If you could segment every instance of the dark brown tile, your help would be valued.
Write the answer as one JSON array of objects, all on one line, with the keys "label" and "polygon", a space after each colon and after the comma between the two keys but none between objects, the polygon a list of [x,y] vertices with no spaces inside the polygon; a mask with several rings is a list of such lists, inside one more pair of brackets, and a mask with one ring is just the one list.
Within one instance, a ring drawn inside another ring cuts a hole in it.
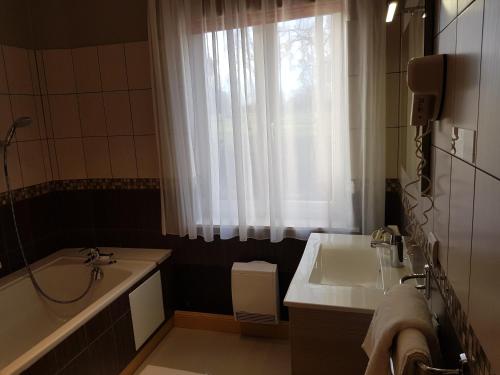
[{"label": "dark brown tile", "polygon": [[55,352],[56,351],[52,350],[36,362],[28,369],[21,374],[26,375],[48,375],[57,373],[58,367]]},{"label": "dark brown tile", "polygon": [[58,368],[63,368],[85,349],[87,346],[87,339],[85,331],[83,327],[81,327],[67,338],[54,349],[58,364]]},{"label": "dark brown tile", "polygon": [[110,305],[110,313],[112,324],[116,323],[122,316],[130,310],[129,298],[128,293],[124,293]]},{"label": "dark brown tile", "polygon": [[84,327],[87,337],[89,344],[93,342],[110,328],[111,328],[112,324],[111,316],[110,311],[110,307],[107,307],[96,315],[91,320],[86,323]]},{"label": "dark brown tile", "polygon": [[93,360],[87,350],[85,350],[58,373],[58,375],[85,375],[94,374],[93,364]]},{"label": "dark brown tile", "polygon": [[113,329],[109,329],[89,346],[88,350],[91,360],[92,374],[97,375],[113,375],[119,373],[118,364],[117,360],[118,356],[117,348],[114,336]]},{"label": "dark brown tile", "polygon": [[135,345],[133,331],[132,321],[131,316],[129,311],[115,324],[113,328],[117,349],[117,365],[119,371],[123,370],[127,365],[134,357],[136,353],[135,349]]}]

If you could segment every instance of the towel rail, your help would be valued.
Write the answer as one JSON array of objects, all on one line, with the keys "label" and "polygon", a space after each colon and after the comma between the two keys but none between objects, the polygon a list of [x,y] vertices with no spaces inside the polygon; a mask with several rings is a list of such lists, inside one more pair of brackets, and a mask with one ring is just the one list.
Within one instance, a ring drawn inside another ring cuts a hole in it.
[{"label": "towel rail", "polygon": [[[466,367],[468,362],[465,353],[460,353],[460,368],[456,369],[444,369],[431,367],[421,362],[417,362],[417,368],[415,374],[418,375],[466,375]],[[395,375],[395,369],[392,357],[390,359],[390,365],[391,375]]]}]

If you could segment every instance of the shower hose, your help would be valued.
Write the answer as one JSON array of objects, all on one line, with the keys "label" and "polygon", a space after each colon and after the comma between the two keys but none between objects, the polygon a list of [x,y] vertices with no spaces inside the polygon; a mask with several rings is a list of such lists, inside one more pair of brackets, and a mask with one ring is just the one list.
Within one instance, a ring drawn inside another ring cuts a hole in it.
[{"label": "shower hose", "polygon": [[19,250],[21,254],[24,263],[24,267],[35,289],[41,296],[50,301],[59,304],[70,304],[78,301],[84,298],[91,289],[94,283],[98,269],[94,267],[90,273],[89,281],[85,289],[81,294],[74,298],[68,299],[61,299],[52,297],[46,292],[43,289],[38,282],[27,259],[17,223],[15,211],[13,194],[10,187],[7,158],[7,152],[8,144],[5,144],[3,148],[3,153],[4,167],[3,169],[6,186],[10,207],[14,227]]}]

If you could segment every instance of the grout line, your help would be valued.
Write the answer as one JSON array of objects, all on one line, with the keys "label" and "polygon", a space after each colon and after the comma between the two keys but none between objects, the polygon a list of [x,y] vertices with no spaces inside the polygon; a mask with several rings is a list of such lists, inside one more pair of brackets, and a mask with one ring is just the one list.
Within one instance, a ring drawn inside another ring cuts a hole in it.
[{"label": "grout line", "polygon": [[481,91],[482,73],[483,51],[484,39],[484,35],[485,15],[486,1],[482,0],[475,0],[478,1],[482,1],[483,6],[482,11],[482,20],[481,43],[481,50],[479,62],[479,70],[478,87],[477,110],[476,115],[477,113],[476,122],[476,133],[474,139],[474,151],[473,160],[477,163],[478,151],[479,127],[479,123],[481,111],[480,112],[481,96]]},{"label": "grout line", "polygon": [[473,187],[472,210],[471,225],[471,229],[469,253],[469,273],[468,284],[467,305],[467,309],[466,313],[469,317],[470,309],[470,291],[472,271],[472,263],[473,249],[474,227],[474,219],[476,204],[475,206],[476,200],[476,184],[477,172],[474,168],[474,180]]},{"label": "grout line", "polygon": [[477,170],[491,177],[500,182],[500,176],[496,176],[491,173],[468,161],[458,157],[457,156],[452,154],[448,151],[436,145],[432,145],[432,147],[434,147],[447,154],[473,167]]},{"label": "grout line", "polygon": [[[105,104],[104,99],[104,92],[105,91],[101,91],[100,97],[101,97],[101,101],[103,108],[104,120],[105,124],[106,142],[108,151],[108,155],[107,160],[108,158],[109,171],[112,179],[113,175],[113,168],[111,158],[111,151],[109,139],[108,122],[108,118]],[[101,90],[103,89],[102,77],[101,64],[99,52],[99,47],[97,46],[95,47],[97,58],[98,67],[99,75],[99,80],[101,88]]]},{"label": "grout line", "polygon": [[[132,104],[131,102],[130,89],[128,93],[127,93],[129,104],[130,117],[132,125],[132,139],[134,151],[135,166],[136,170],[136,176],[139,177],[139,171],[138,164],[137,151],[135,139],[135,130],[132,111]],[[122,44],[125,66],[125,71],[127,83],[127,87],[129,87],[129,82],[128,67],[125,48],[125,44]]]},{"label": "grout line", "polygon": [[[73,92],[74,91],[62,92],[56,92],[58,93],[51,92],[47,92],[47,95],[57,96],[60,95],[79,95],[88,94],[111,93],[119,92],[142,91],[148,91],[153,89],[149,87],[147,88],[129,88],[119,89],[105,90],[103,89],[95,91],[85,91],[77,92],[79,91]],[[21,94],[11,94],[14,95],[30,95],[31,97],[31,94],[19,93]],[[394,74],[399,72],[389,72],[385,74]],[[102,84],[101,82],[101,86],[102,88]],[[39,95],[34,95],[37,96]]]},{"label": "grout line", "polygon": [[[80,106],[80,102],[77,94],[75,99],[78,116],[78,121],[80,132],[80,141],[82,149],[82,153],[84,165],[84,169],[85,177],[88,178],[88,174],[87,161],[84,144],[83,139],[83,134],[81,114]],[[74,62],[73,51],[74,50],[70,49],[69,52],[70,53],[72,69],[71,70],[73,74],[73,81],[75,89],[77,89],[75,66]]]},{"label": "grout line", "polygon": [[450,158],[449,179],[448,205],[448,210],[447,231],[447,243],[446,264],[446,273],[448,277],[449,273],[449,261],[450,255],[449,257],[450,251],[450,233],[451,211],[451,207],[452,189],[452,185],[453,163],[453,158]]}]

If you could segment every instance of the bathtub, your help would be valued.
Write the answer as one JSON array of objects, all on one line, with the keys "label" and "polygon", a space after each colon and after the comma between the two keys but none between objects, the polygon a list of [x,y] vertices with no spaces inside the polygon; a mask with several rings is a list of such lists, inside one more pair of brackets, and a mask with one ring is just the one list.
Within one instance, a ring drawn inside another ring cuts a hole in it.
[{"label": "bathtub", "polygon": [[[25,272],[21,270],[0,280],[0,375],[16,374],[26,369],[139,281],[151,271],[170,254],[168,250],[101,248],[102,252],[114,252],[117,263],[101,266],[105,277],[95,282],[91,290],[80,302],[64,305],[49,302],[37,294]],[[84,264],[84,258],[74,249],[66,249],[58,252],[38,262],[33,265],[35,276],[46,292],[53,296],[63,299],[73,298],[81,293],[87,287],[91,268]]]}]

